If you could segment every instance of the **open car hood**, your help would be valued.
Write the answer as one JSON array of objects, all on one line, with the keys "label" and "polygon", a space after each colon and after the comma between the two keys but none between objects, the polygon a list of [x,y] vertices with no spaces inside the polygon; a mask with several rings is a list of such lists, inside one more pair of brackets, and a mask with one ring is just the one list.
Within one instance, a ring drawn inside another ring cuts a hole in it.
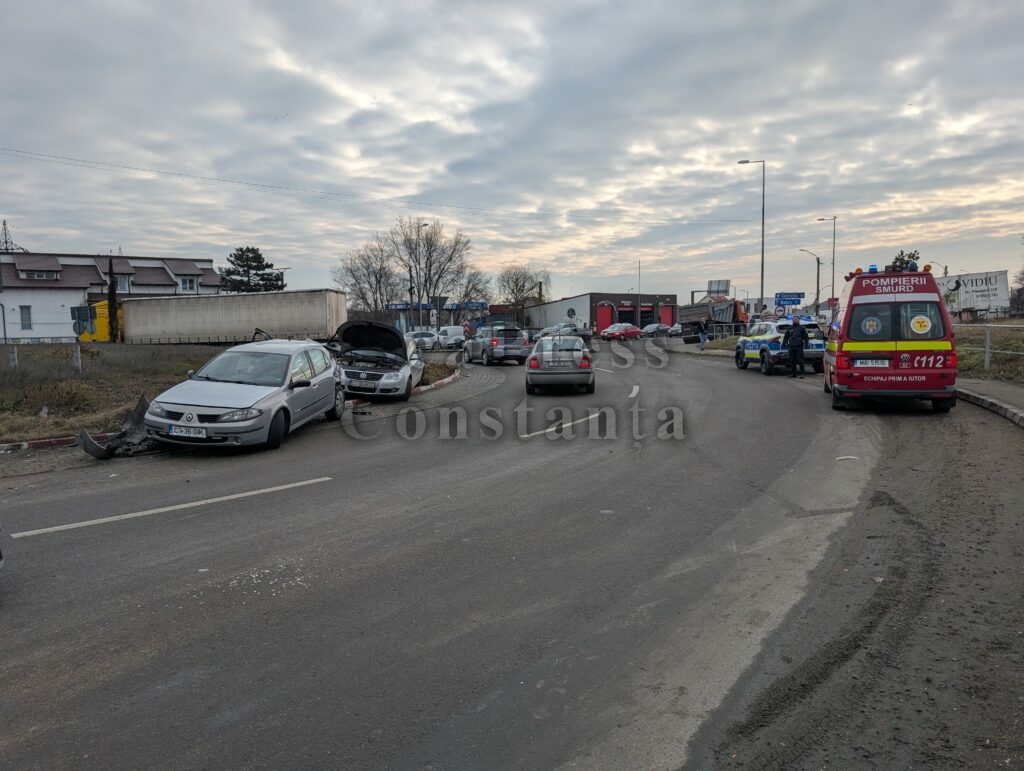
[{"label": "open car hood", "polygon": [[377,350],[392,354],[407,361],[407,344],[403,336],[395,326],[386,323],[375,321],[349,321],[338,327],[331,341],[340,353],[345,354],[353,350]]}]

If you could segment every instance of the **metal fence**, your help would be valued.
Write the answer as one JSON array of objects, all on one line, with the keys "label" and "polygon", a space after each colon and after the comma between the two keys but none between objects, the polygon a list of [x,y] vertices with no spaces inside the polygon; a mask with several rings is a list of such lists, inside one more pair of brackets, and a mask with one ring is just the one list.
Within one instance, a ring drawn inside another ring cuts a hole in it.
[{"label": "metal fence", "polygon": [[957,337],[956,349],[961,352],[983,353],[983,369],[990,370],[996,362],[1024,363],[1024,325],[1012,324],[952,324]]}]

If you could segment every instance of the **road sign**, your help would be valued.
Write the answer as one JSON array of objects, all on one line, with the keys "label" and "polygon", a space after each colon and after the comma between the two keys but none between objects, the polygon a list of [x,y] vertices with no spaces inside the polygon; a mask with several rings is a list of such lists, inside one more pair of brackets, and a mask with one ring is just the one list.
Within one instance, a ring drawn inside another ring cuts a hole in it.
[{"label": "road sign", "polygon": [[409,308],[409,304],[404,302],[398,303],[391,303],[385,304],[385,310],[406,310]]},{"label": "road sign", "polygon": [[785,312],[785,307],[782,305],[778,305],[775,307],[775,311],[776,315],[783,315]]},{"label": "road sign", "polygon": [[793,305],[798,304],[805,298],[805,293],[801,292],[794,292],[790,293],[775,293],[775,301],[776,305]]},{"label": "road sign", "polygon": [[568,307],[566,314],[569,319],[572,319],[576,317],[576,313],[575,309],[570,307],[569,309]]}]

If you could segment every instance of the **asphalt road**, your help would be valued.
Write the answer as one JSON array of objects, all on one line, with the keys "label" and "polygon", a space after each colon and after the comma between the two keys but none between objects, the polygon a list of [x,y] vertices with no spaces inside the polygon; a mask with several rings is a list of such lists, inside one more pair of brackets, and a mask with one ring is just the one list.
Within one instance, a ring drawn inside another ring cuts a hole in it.
[{"label": "asphalt road", "polygon": [[[322,423],[298,431],[277,452],[180,452],[112,461],[2,480],[5,569],[0,588],[4,632],[0,646],[0,757],[8,767],[673,768],[697,757],[687,746],[710,716],[764,685],[744,674],[758,668],[765,643],[806,598],[831,542],[863,504],[887,445],[887,415],[833,413],[816,377],[794,381],[637,346],[601,352],[596,394],[525,394],[521,367],[469,367],[463,380],[400,405],[374,404],[336,424]],[[718,738],[702,737],[705,758]]]}]

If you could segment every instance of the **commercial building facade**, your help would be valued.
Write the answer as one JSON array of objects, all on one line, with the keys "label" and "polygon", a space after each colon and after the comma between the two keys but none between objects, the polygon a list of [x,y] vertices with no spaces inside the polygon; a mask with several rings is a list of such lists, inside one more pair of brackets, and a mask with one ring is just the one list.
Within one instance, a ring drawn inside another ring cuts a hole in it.
[{"label": "commercial building facade", "polygon": [[648,324],[658,322],[670,325],[674,323],[678,303],[676,294],[600,293],[588,293],[541,304],[528,305],[525,310],[526,327],[545,327],[571,320],[597,333],[614,323],[631,323],[641,327]]}]

